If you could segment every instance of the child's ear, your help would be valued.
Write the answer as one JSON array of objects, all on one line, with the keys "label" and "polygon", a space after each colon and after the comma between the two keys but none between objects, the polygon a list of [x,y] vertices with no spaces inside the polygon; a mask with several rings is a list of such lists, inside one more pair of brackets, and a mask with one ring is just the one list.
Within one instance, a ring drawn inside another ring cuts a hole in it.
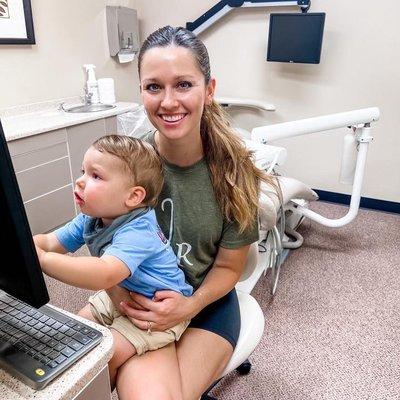
[{"label": "child's ear", "polygon": [[125,203],[128,208],[131,208],[136,207],[141,204],[144,200],[146,196],[146,191],[143,187],[139,186],[135,186],[129,189],[129,191],[128,196]]}]

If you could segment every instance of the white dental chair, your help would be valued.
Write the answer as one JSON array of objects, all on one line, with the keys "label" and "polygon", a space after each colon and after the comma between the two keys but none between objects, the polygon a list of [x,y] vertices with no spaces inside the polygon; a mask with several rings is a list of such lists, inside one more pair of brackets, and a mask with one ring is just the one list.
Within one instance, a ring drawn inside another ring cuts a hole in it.
[{"label": "white dental chair", "polygon": [[[250,371],[251,365],[248,360],[249,355],[252,353],[260,341],[264,330],[264,325],[265,321],[263,312],[255,299],[248,293],[237,289],[241,319],[241,329],[237,344],[232,356],[228,364],[222,373],[220,379],[224,376],[236,369],[241,374],[246,374]],[[258,243],[253,243],[250,247],[249,255],[246,264],[242,279],[251,276],[256,268],[258,257]],[[204,393],[200,400],[216,400],[216,399]],[[207,392],[212,389],[213,385]]]},{"label": "white dental chair", "polygon": [[[260,241],[251,245],[245,269],[240,281],[236,286],[241,314],[241,329],[237,345],[230,361],[221,375],[220,379],[235,369],[242,374],[248,373],[251,367],[248,358],[261,340],[265,323],[263,312],[257,302],[249,293],[267,269],[271,269],[270,292],[274,295],[279,276],[279,269],[290,248],[298,248],[302,243],[302,237],[294,231],[305,217],[328,227],[341,227],[351,222],[357,215],[361,197],[361,191],[368,146],[372,139],[370,124],[379,119],[379,108],[368,108],[285,123],[266,126],[253,129],[250,136],[254,143],[247,142],[246,146],[256,151],[256,165],[271,173],[275,165],[280,165],[286,159],[286,150],[274,146],[258,147],[257,143],[265,144],[272,140],[325,131],[343,127],[352,128],[351,140],[345,138],[342,158],[341,183],[352,184],[352,194],[348,213],[340,219],[330,219],[310,210],[308,206],[309,202],[319,199],[317,195],[312,189],[295,179],[279,177],[282,194],[282,201],[278,202],[271,196],[269,187],[261,187],[260,208]],[[224,98],[218,101],[225,106],[234,106],[253,107],[267,111],[273,111],[275,107],[266,103]],[[284,232],[290,232],[290,236],[296,238],[293,243]],[[201,400],[214,399],[205,393]],[[279,233],[278,219],[284,225]],[[262,244],[263,252],[259,252],[259,244]]]}]

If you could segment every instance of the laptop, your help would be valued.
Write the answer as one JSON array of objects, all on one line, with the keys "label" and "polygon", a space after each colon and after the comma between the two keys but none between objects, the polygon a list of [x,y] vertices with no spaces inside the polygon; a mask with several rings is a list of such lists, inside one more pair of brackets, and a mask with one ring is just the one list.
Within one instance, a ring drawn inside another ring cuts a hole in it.
[{"label": "laptop", "polygon": [[42,389],[50,382],[102,341],[101,332],[48,306],[49,296],[35,249],[28,221],[9,152],[2,126],[0,121],[0,253],[2,258],[0,272],[0,368],[2,368],[34,389]]}]

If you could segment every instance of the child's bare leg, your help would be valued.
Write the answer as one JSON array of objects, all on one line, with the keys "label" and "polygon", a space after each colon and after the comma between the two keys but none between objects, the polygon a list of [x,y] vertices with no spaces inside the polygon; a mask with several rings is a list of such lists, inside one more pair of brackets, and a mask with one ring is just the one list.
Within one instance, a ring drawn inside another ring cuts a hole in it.
[{"label": "child's bare leg", "polygon": [[113,348],[114,352],[112,357],[108,364],[110,380],[111,389],[113,390],[115,387],[116,378],[118,370],[126,361],[136,354],[136,350],[132,343],[127,340],[123,335],[114,329],[110,329],[112,333],[113,337]]},{"label": "child's bare leg", "polygon": [[99,321],[92,315],[90,304],[88,304],[82,308],[77,314],[78,315],[82,317],[91,321],[99,323]]},{"label": "child's bare leg", "polygon": [[[136,350],[134,346],[120,333],[114,329],[110,329],[113,336],[113,348],[114,352],[112,357],[108,364],[109,371],[110,383],[112,390],[115,388],[116,377],[118,369],[121,366],[131,357],[136,354]],[[91,306],[88,304],[78,312],[78,315],[84,318],[96,322],[100,323],[93,315],[91,311]]]}]

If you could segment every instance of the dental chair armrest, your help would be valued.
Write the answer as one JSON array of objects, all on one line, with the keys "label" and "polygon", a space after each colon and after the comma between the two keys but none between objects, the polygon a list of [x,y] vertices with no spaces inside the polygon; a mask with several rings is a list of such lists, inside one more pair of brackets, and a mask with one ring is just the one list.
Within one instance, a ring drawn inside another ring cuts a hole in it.
[{"label": "dental chair armrest", "polygon": [[281,209],[281,204],[284,208],[294,199],[300,199],[308,201],[315,201],[319,199],[317,193],[304,183],[296,179],[282,176],[275,177],[278,181],[282,196],[282,199],[279,198],[274,187],[266,183],[262,182],[260,187],[259,206],[259,226],[260,232],[266,232],[274,228],[277,223],[279,213]]},{"label": "dental chair armrest", "polygon": [[244,142],[247,149],[253,152],[253,157],[255,165],[259,168],[263,170],[268,170],[268,173],[271,173],[273,169],[276,165],[280,166],[283,165],[286,160],[287,156],[287,151],[284,147],[262,144],[248,139],[244,139]]},{"label": "dental chair armrest", "polygon": [[285,207],[292,199],[302,199],[308,201],[315,201],[319,198],[318,194],[307,185],[300,181],[296,179],[288,177],[281,176],[277,177],[281,188],[282,196],[282,202]]}]

